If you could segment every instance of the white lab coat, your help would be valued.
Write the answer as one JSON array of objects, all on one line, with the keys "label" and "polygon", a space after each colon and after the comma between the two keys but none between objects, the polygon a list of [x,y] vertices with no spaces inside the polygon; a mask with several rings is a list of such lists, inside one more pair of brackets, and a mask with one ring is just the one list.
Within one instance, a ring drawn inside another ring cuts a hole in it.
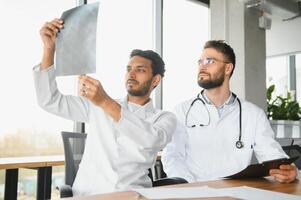
[{"label": "white lab coat", "polygon": [[194,105],[190,112],[188,119],[189,124],[197,124],[196,128],[188,128],[185,124],[185,116],[194,98],[180,104],[175,107],[174,111],[179,121],[171,142],[166,147],[163,151],[162,160],[164,170],[169,177],[181,177],[190,182],[212,180],[217,179],[239,172],[250,164],[253,151],[259,162],[274,159],[287,157],[279,144],[273,139],[274,135],[264,111],[255,105],[249,102],[241,100],[242,108],[242,141],[245,146],[241,149],[237,149],[235,145],[239,137],[239,105],[237,99],[229,105],[225,104],[220,117],[217,108],[212,104],[206,104],[210,115],[210,125],[201,127],[197,126],[201,123],[205,125],[208,121],[208,114],[203,104],[201,104],[197,107]]},{"label": "white lab coat", "polygon": [[176,117],[171,113],[158,110],[153,107],[152,100],[143,106],[128,103],[126,99],[119,101],[121,106],[121,117],[118,122],[114,122],[101,108],[94,105],[86,98],[68,95],[63,95],[58,91],[55,79],[55,72],[54,67],[39,72],[39,66],[34,67],[34,78],[38,102],[41,107],[49,112],[68,119],[82,122],[86,122],[90,124],[90,131],[87,136],[84,154],[73,186],[73,191],[74,195],[87,195],[110,192],[142,187],[151,187],[151,181],[148,176],[148,170],[154,164],[158,151],[164,148],[166,144],[170,141],[176,125]]}]

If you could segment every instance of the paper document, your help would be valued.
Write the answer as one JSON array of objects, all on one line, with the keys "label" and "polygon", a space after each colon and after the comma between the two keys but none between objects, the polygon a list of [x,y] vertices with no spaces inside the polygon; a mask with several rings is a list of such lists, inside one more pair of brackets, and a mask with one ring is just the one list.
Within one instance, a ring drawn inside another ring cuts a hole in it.
[{"label": "paper document", "polygon": [[56,61],[55,65],[56,69],[56,76],[74,75],[78,75],[92,73],[96,73],[96,45],[97,23],[98,11],[99,7],[99,3],[94,3],[92,4],[88,4],[71,9],[66,11],[62,14],[61,18],[64,22],[64,28],[60,30],[57,36],[56,45]]},{"label": "paper document", "polygon": [[252,200],[299,200],[301,199],[301,196],[287,194],[285,193],[275,192],[267,190],[259,189],[251,187],[243,186],[239,187],[225,188],[217,189],[220,193],[225,194],[223,195],[241,199]]},{"label": "paper document", "polygon": [[285,193],[276,192],[244,186],[239,187],[221,188],[215,189],[217,188],[211,188],[207,186],[200,187],[190,187],[168,188],[159,188],[137,189],[133,190],[143,197],[149,199],[177,199],[200,198],[223,197],[229,197],[237,199],[255,200],[300,200],[301,196],[287,194]]},{"label": "paper document", "polygon": [[295,161],[299,157],[293,157],[291,158],[285,158],[267,161],[264,162],[259,164],[252,164],[243,170],[235,174],[225,177],[223,178],[231,178],[235,179],[242,178],[258,178],[266,176],[270,175],[269,174],[269,170],[272,169],[278,169],[280,165],[285,164],[290,164]]},{"label": "paper document", "polygon": [[212,197],[225,197],[224,195],[219,193],[216,189],[211,188],[207,186],[202,186],[204,187],[191,187],[171,188],[158,188],[138,189],[133,190],[142,196],[148,199],[167,199],[171,198],[175,199],[177,198],[181,199],[188,198]]}]

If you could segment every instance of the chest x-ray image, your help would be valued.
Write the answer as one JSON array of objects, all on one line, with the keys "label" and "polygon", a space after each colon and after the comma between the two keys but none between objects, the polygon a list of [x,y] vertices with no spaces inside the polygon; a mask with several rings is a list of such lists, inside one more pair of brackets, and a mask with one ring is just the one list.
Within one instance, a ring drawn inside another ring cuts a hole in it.
[{"label": "chest x-ray image", "polygon": [[64,28],[58,33],[56,43],[56,76],[79,75],[92,73],[96,73],[96,44],[97,22],[99,6],[99,3],[94,3],[92,4],[88,4],[71,9],[66,11],[62,14],[61,18],[64,22]]}]

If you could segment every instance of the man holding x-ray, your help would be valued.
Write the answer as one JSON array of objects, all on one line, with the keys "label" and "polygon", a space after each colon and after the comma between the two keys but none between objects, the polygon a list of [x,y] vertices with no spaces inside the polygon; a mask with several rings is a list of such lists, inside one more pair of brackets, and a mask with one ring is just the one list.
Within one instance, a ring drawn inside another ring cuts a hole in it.
[{"label": "man holding x-ray", "polygon": [[128,63],[125,67],[125,84],[128,94],[124,99],[118,100],[113,100],[106,92],[99,81],[88,76],[80,76],[79,80],[80,84],[80,96],[63,95],[59,92],[56,84],[54,64],[55,43],[57,34],[64,25],[62,20],[58,19],[46,23],[41,29],[40,33],[43,44],[43,55],[41,64],[34,68],[34,78],[38,102],[41,107],[49,112],[68,119],[81,122],[85,122],[90,124],[90,132],[88,133],[83,157],[76,177],[72,188],[74,195],[90,195],[100,193],[105,193],[136,188],[147,187],[151,187],[152,183],[148,175],[148,169],[152,167],[156,159],[157,154],[170,140],[176,125],[176,118],[172,113],[159,110],[154,108],[150,95],[153,90],[160,82],[162,77],[164,76],[165,68],[164,62],[158,54],[150,50],[133,50]]},{"label": "man holding x-ray", "polygon": [[[253,152],[259,162],[288,157],[284,152],[281,147],[273,138],[274,134],[264,111],[252,103],[242,100],[230,90],[229,82],[235,67],[235,55],[233,50],[229,45],[222,41],[213,40],[206,43],[204,47],[203,52],[198,62],[199,69],[198,74],[198,83],[200,87],[204,88],[197,96],[176,106],[174,111],[179,121],[178,125],[171,142],[166,147],[163,152],[162,159],[163,167],[168,176],[182,177],[190,182],[217,179],[234,174],[244,169],[250,164]],[[269,172],[278,182],[289,183],[296,179],[297,171],[295,165],[281,165],[279,169],[273,169]]]}]

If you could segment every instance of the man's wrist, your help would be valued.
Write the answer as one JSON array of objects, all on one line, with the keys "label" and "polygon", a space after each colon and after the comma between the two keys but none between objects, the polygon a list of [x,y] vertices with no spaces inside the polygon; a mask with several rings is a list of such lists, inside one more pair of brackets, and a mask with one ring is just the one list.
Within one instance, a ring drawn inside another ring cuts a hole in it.
[{"label": "man's wrist", "polygon": [[106,96],[104,97],[99,101],[98,106],[102,107],[104,109],[109,107],[112,106],[113,102],[113,101],[110,97]]},{"label": "man's wrist", "polygon": [[53,48],[49,48],[45,47],[43,49],[43,55],[41,63],[41,65],[40,65],[42,70],[45,69],[46,69],[54,64],[54,54],[55,50]]},{"label": "man's wrist", "polygon": [[113,121],[118,121],[120,118],[121,107],[116,101],[112,99],[108,96],[104,98],[98,105],[108,114],[115,120]]}]

